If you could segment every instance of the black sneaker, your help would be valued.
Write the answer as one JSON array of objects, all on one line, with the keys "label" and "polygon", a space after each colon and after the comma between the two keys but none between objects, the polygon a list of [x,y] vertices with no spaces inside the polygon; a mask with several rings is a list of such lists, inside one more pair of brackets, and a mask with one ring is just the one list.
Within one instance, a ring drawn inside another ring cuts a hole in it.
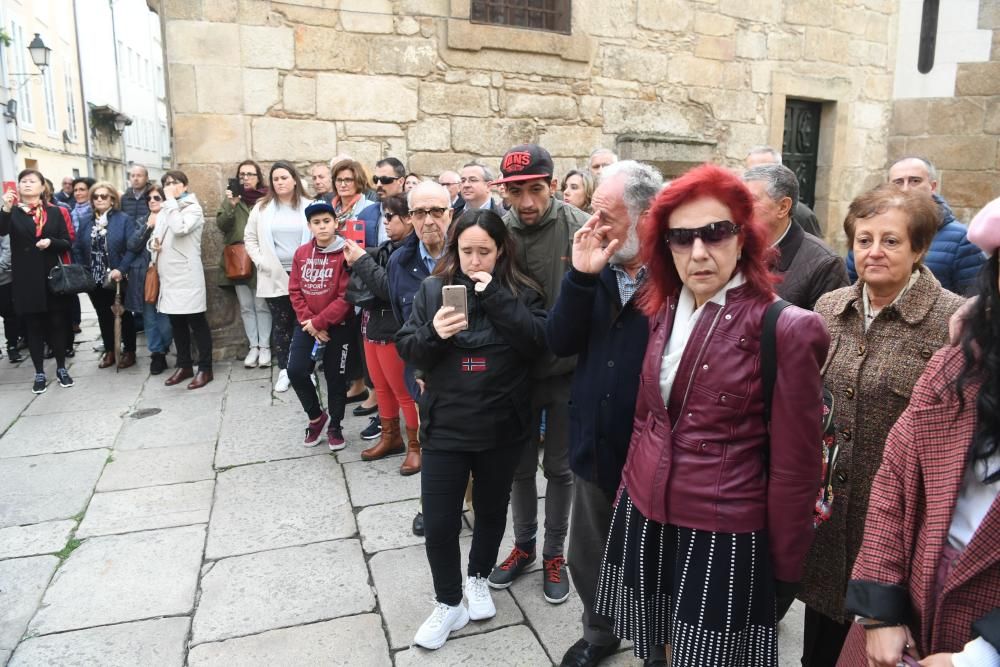
[{"label": "black sneaker", "polygon": [[75,348],[71,346],[66,349],[65,353],[65,357],[67,358],[71,358],[75,357]]},{"label": "black sneaker", "polygon": [[74,382],[68,372],[65,368],[58,368],[56,373],[60,386],[64,388],[68,388],[74,386]]},{"label": "black sneaker", "polygon": [[507,559],[500,565],[494,568],[488,578],[488,582],[491,587],[495,589],[507,589],[513,582],[529,565],[535,561],[535,554],[533,549],[530,553],[521,549],[516,544]]},{"label": "black sneaker", "polygon": [[424,536],[424,523],[423,516],[422,512],[418,512],[415,516],[412,522],[412,531],[414,535],[419,536]]},{"label": "black sneaker", "polygon": [[11,363],[20,363],[24,358],[17,347],[11,347],[7,349],[8,361]]},{"label": "black sneaker", "polygon": [[40,394],[44,393],[47,389],[47,381],[45,373],[37,373],[35,377],[32,390],[34,394]]},{"label": "black sneaker", "polygon": [[543,585],[543,594],[546,600],[553,604],[559,604],[565,601],[569,595],[569,584],[566,571],[565,560],[563,556],[557,556],[551,559],[543,559],[543,570],[544,574]]},{"label": "black sneaker", "polygon": [[158,375],[164,372],[167,367],[166,355],[163,353],[154,353],[151,355],[150,372],[151,375]]},{"label": "black sneaker", "polygon": [[376,415],[372,417],[371,416],[369,424],[366,428],[362,430],[360,435],[363,440],[371,440],[379,438],[382,432],[380,417]]}]

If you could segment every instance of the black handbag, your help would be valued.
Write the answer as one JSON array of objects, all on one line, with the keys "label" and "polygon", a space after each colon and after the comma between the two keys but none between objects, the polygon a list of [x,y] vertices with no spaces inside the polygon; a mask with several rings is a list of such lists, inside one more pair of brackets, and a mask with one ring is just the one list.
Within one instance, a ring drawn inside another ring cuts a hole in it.
[{"label": "black handbag", "polygon": [[57,258],[58,265],[52,268],[48,275],[48,285],[49,291],[56,295],[71,295],[89,291],[94,285],[93,279],[84,266],[77,264],[64,264],[61,258]]}]

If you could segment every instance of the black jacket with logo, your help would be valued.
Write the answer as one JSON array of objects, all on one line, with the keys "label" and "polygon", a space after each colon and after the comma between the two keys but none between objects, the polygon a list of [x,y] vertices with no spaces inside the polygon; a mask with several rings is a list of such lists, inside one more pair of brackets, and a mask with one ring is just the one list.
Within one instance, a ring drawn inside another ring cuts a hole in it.
[{"label": "black jacket with logo", "polygon": [[531,289],[522,289],[516,297],[494,278],[482,293],[475,293],[473,281],[459,272],[453,282],[467,287],[469,328],[447,339],[441,339],[431,323],[442,302],[443,279],[435,276],[425,280],[417,292],[410,317],[397,334],[397,349],[404,360],[423,373],[427,388],[419,398],[421,442],[424,450],[481,451],[518,443],[529,437],[531,418],[530,393],[532,364],[545,352],[545,324],[547,315],[541,294]]}]

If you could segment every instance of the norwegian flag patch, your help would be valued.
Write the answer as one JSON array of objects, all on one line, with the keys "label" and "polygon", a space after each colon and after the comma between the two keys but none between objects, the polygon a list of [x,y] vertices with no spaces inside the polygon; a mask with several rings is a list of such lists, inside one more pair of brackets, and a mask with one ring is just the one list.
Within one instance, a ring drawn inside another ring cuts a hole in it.
[{"label": "norwegian flag patch", "polygon": [[461,370],[464,372],[483,372],[487,370],[487,362],[485,357],[462,357]]}]

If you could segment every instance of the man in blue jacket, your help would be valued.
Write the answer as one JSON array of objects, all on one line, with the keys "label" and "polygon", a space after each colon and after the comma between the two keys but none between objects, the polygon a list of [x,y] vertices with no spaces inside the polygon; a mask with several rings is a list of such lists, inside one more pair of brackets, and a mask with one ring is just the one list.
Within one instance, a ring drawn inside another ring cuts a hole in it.
[{"label": "man in blue jacket", "polygon": [[[888,180],[902,191],[924,192],[938,204],[940,215],[940,223],[938,231],[923,262],[945,289],[964,296],[974,293],[976,278],[987,257],[968,240],[966,227],[955,219],[951,208],[937,192],[938,183],[936,170],[930,161],[922,157],[908,156],[899,159],[890,166]],[[857,278],[852,250],[847,255],[847,270],[852,284]]]},{"label": "man in blue jacket", "polygon": [[[583,637],[566,652],[560,664],[576,667],[595,665],[616,651],[620,641],[614,636],[610,620],[593,612],[595,592],[612,509],[631,438],[640,371],[647,341],[647,320],[635,303],[645,272],[639,252],[638,227],[663,183],[657,170],[633,161],[623,161],[605,167],[591,203],[596,214],[573,236],[572,268],[563,278],[561,290],[547,322],[547,341],[553,353],[563,357],[579,355],[571,389],[569,460],[574,476],[573,509],[569,534],[569,569],[583,605]],[[663,664],[663,647],[659,647],[647,664]]]}]

